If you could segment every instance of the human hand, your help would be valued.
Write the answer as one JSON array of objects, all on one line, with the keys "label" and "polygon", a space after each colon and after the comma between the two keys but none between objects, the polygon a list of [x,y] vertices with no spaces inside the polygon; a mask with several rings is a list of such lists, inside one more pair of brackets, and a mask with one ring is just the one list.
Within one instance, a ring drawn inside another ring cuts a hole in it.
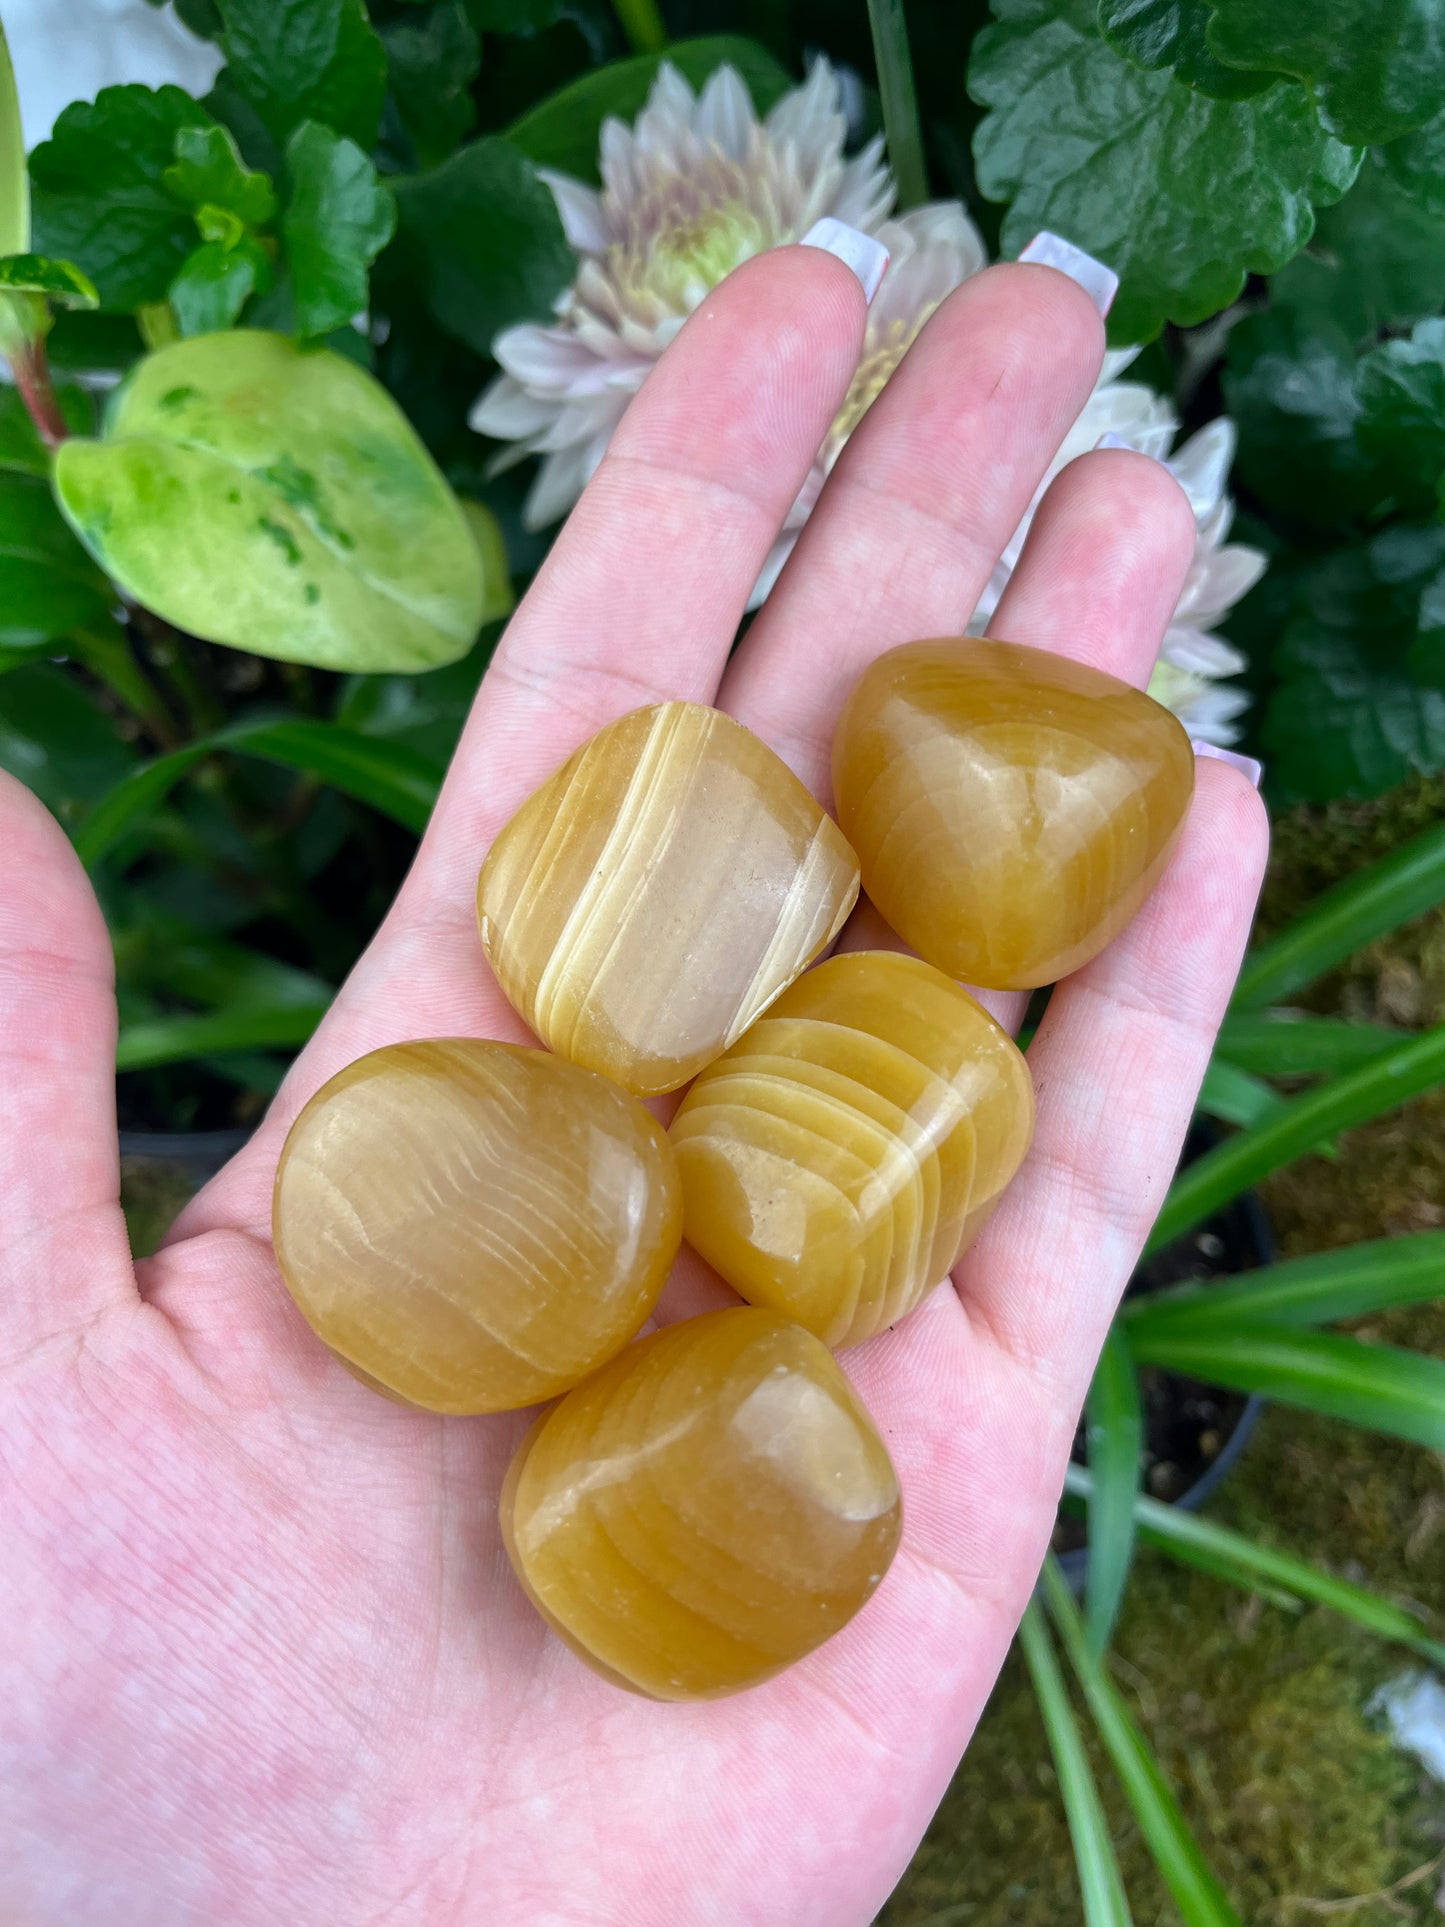
[{"label": "human hand", "polygon": [[[628,1696],[585,1669],[524,1603],[499,1544],[495,1498],[523,1417],[440,1418],[403,1409],[362,1388],[312,1337],[280,1282],[269,1238],[271,1180],[288,1123],[321,1081],[368,1049],[411,1036],[472,1034],[529,1041],[482,961],[472,906],[480,856],[519,802],[585,738],[620,712],[666,697],[720,703],[763,737],[826,800],[832,722],[862,664],[896,641],[958,631],[1100,369],[1104,330],[1087,294],[1051,267],[996,266],[948,297],[846,449],[771,599],[729,662],[748,592],[855,369],[866,313],[857,280],[825,252],[792,247],[750,261],[704,302],[647,382],[496,653],[415,864],[388,917],[251,1143],[186,1210],[158,1255],[132,1267],[118,1201],[109,944],[95,899],[61,830],[16,783],[0,785],[0,1196],[0,1918],[29,1927],[863,1927],[899,1877],[971,1733],[1038,1572],[1092,1363],[1169,1179],[1246,937],[1266,847],[1260,801],[1238,771],[1207,761],[1167,876],[1116,944],[1056,991],[1030,1052],[1039,1116],[1031,1155],[950,1284],[845,1361],[894,1455],[904,1494],[904,1543],[878,1594],[844,1632],[781,1678],[727,1701],[675,1706]],[[1162,464],[1113,449],[1074,461],[1051,486],[991,630],[1145,682],[1193,552],[1193,515]],[[661,1318],[719,1303],[722,1290],[685,1252]],[[877,942],[864,909],[843,942]]]}]

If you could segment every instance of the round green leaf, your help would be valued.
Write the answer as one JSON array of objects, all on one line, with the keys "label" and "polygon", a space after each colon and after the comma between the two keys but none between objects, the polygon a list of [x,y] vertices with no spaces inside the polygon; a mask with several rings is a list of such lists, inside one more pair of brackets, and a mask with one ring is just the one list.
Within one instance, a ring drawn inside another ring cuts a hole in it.
[{"label": "round green leaf", "polygon": [[303,351],[287,337],[245,330],[199,337],[166,347],[139,364],[117,395],[102,441],[67,441],[56,456],[55,489],[64,512],[87,549],[128,595],[185,631],[252,653],[340,670],[419,670],[454,660],[469,649],[481,620],[484,588],[482,562],[463,511],[408,423],[381,387],[355,364],[326,350]]}]

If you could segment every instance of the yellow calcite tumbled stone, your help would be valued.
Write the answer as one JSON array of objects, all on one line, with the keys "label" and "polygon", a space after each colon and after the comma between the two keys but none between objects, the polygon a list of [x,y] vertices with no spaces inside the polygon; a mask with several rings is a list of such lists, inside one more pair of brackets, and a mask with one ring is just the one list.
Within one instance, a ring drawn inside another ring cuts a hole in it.
[{"label": "yellow calcite tumbled stone", "polygon": [[281,1275],[319,1338],[362,1378],[409,1403],[446,1413],[477,1413],[524,1406],[564,1391],[619,1351],[653,1309],[680,1242],[681,1200],[675,1162],[665,1135],[643,1106],[602,1078],[537,1050],[467,1038],[396,1044],[367,1054],[327,1082],[299,1114],[283,1146],[275,1184],[272,1232]]},{"label": "yellow calcite tumbled stone", "polygon": [[517,1449],[500,1501],[504,1540],[521,1585],[549,1623],[583,1659],[614,1682],[664,1701],[717,1697],[763,1681],[813,1650],[856,1614],[878,1585],[896,1550],[901,1526],[900,1490],[888,1454],[863,1406],[828,1351],[802,1328],[770,1311],[739,1307],[684,1321],[639,1341],[543,1416]]},{"label": "yellow calcite tumbled stone", "polygon": [[965,982],[997,989],[1048,985],[1078,968],[1105,947],[1137,911],[1166,866],[1192,795],[1195,759],[1185,730],[1163,706],[1116,678],[1041,650],[1005,642],[944,638],[908,644],[885,653],[865,671],[848,699],[834,739],[834,788],[839,821],[860,855],[865,890],[891,926],[930,962]]},{"label": "yellow calcite tumbled stone", "polygon": [[695,1080],[670,1131],[684,1187],[684,1237],[745,1299],[787,1313],[832,1347],[860,1342],[896,1321],[946,1276],[989,1215],[1029,1147],[1035,1113],[1025,1058],[995,1020],[957,984],[923,961],[888,951],[836,956],[802,976],[744,1036]]},{"label": "yellow calcite tumbled stone", "polygon": [[527,801],[497,837],[478,879],[478,914],[483,946],[504,993],[536,1033],[555,1050],[645,1097],[677,1088],[723,1050],[835,936],[858,895],[858,862],[837,827],[777,756],[735,720],[701,705],[673,702],[634,711],[599,732]]}]

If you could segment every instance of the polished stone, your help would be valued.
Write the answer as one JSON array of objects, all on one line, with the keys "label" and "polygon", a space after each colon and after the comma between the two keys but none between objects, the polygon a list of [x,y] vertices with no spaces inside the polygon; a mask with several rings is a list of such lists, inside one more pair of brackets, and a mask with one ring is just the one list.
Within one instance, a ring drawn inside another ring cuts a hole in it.
[{"label": "polished stone", "polygon": [[1141,906],[1166,866],[1193,792],[1194,756],[1184,728],[1159,703],[1113,677],[1045,651],[1011,643],[955,638],[911,643],[887,652],[865,671],[848,699],[834,739],[834,787],[839,821],[860,855],[864,889],[894,930],[931,963],[968,983],[997,989],[1044,986],[1080,968],[1112,940]]},{"label": "polished stone", "polygon": [[684,1237],[742,1297],[792,1316],[832,1347],[858,1343],[897,1321],[947,1275],[993,1209],[1028,1149],[1035,1112],[1026,1060],[1001,1027],[967,992],[926,962],[893,952],[859,952],[835,957],[803,975],[744,1036],[695,1080],[670,1129],[684,1188]]},{"label": "polished stone", "polygon": [[483,946],[504,993],[540,1038],[555,1050],[645,1097],[677,1088],[723,1050],[835,936],[857,897],[858,863],[837,827],[777,756],[739,723],[702,705],[674,702],[635,711],[600,731],[526,802],[499,835],[480,873],[478,913]]},{"label": "polished stone", "polygon": [[440,1413],[476,1413],[524,1406],[564,1391],[615,1354],[646,1320],[661,1290],[680,1242],[681,1202],[676,1163],[665,1135],[643,1106],[607,1081],[542,1051],[468,1038],[388,1045],[345,1068],[318,1091],[294,1122],[281,1154],[274,1193],[273,1236],[281,1272],[302,1313],[325,1344],[374,1388]]},{"label": "polished stone", "polygon": [[855,1615],[875,1590],[896,1551],[902,1520],[898,1485],[889,1455],[863,1406],[828,1351],[802,1328],[770,1311],[739,1307],[674,1324],[630,1347],[541,1418],[518,1447],[502,1492],[503,1537],[520,1582],[549,1623],[585,1661],[616,1683],[665,1701],[717,1697],[756,1684],[812,1651]]}]

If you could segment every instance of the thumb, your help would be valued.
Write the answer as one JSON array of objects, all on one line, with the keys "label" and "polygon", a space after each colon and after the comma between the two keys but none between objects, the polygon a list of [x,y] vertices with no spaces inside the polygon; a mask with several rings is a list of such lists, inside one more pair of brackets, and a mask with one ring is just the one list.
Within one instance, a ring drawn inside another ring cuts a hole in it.
[{"label": "thumb", "polygon": [[83,1327],[111,1304],[136,1295],[124,1222],[120,1210],[114,1075],[116,1024],[111,946],[99,905],[67,837],[43,806],[14,779],[0,771],[0,1364],[59,1333]]}]

